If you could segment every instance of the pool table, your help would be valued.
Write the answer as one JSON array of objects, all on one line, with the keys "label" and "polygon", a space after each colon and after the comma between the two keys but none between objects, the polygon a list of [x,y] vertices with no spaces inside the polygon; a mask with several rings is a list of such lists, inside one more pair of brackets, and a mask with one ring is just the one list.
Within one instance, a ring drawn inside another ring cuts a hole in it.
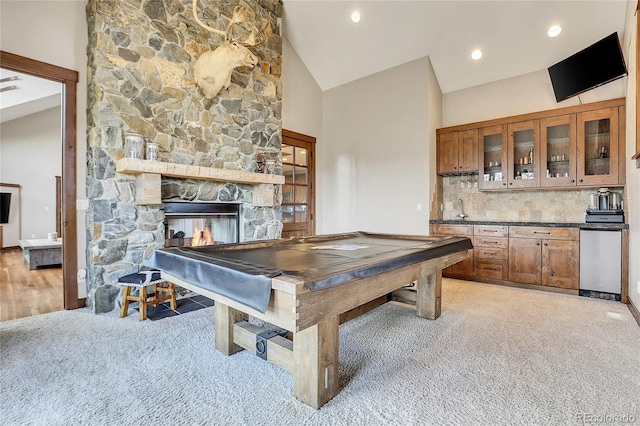
[{"label": "pool table", "polygon": [[[296,398],[317,409],[339,392],[338,370],[339,326],[340,322],[364,312],[378,300],[388,301],[392,292],[413,283],[416,287],[416,315],[428,319],[436,319],[440,316],[442,269],[465,259],[472,245],[470,239],[458,237],[436,237],[378,234],[356,232],[342,234],[184,248],[157,249],[146,265],[159,269],[166,280],[215,300],[215,345],[217,350],[227,355],[246,349],[276,364],[293,374],[293,392]],[[270,332],[247,321],[249,315],[282,329],[280,333]],[[252,297],[265,292],[267,296]]]}]

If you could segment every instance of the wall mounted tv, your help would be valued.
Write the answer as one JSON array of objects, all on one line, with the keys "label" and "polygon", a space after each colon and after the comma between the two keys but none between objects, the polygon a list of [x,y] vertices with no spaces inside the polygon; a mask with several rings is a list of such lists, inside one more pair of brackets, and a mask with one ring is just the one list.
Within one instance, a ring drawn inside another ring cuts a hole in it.
[{"label": "wall mounted tv", "polygon": [[627,70],[617,33],[613,33],[590,46],[548,68],[549,73],[557,102],[559,102],[627,75]]},{"label": "wall mounted tv", "polygon": [[10,209],[11,193],[0,192],[0,224],[7,224],[9,221],[9,213]]}]

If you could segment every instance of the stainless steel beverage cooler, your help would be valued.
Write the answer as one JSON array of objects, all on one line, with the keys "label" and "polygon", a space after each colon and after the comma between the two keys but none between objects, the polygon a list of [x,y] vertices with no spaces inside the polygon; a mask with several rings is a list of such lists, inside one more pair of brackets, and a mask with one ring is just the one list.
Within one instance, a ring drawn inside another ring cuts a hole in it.
[{"label": "stainless steel beverage cooler", "polygon": [[580,230],[580,282],[579,291],[581,296],[592,297],[619,301],[621,289],[622,255],[622,231],[592,230]]}]

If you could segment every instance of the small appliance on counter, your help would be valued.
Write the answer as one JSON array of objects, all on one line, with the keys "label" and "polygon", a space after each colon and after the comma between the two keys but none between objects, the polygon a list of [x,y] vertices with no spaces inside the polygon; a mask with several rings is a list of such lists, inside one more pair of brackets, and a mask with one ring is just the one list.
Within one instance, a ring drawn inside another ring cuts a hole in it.
[{"label": "small appliance on counter", "polygon": [[589,206],[586,211],[585,220],[588,223],[624,223],[624,213],[620,193],[612,192],[607,188],[599,188],[597,193],[590,194],[590,201]]}]

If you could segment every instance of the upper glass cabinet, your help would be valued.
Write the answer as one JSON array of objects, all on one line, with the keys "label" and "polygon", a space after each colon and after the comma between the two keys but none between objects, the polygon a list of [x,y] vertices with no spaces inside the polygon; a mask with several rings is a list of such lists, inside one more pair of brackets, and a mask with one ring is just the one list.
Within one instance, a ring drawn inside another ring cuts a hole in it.
[{"label": "upper glass cabinet", "polygon": [[509,147],[508,148],[508,188],[538,187],[540,179],[539,173],[540,167],[539,160],[540,156],[539,149],[539,133],[538,128],[539,124],[538,120],[532,120],[510,124],[508,126]]},{"label": "upper glass cabinet", "polygon": [[480,131],[479,139],[480,145],[480,164],[482,171],[479,177],[479,189],[497,189],[505,187],[507,179],[506,172],[507,155],[506,150],[506,135],[505,126],[501,125],[481,128]]},{"label": "upper glass cabinet", "polygon": [[542,141],[541,148],[541,159],[542,163],[541,172],[541,186],[548,187],[555,187],[575,185],[576,167],[576,120],[575,115],[560,116],[542,119],[540,123]]},{"label": "upper glass cabinet", "polygon": [[578,147],[577,180],[579,185],[600,185],[615,184],[619,182],[618,153],[618,114],[616,108],[609,108],[600,110],[585,112],[577,115],[577,139]]}]

